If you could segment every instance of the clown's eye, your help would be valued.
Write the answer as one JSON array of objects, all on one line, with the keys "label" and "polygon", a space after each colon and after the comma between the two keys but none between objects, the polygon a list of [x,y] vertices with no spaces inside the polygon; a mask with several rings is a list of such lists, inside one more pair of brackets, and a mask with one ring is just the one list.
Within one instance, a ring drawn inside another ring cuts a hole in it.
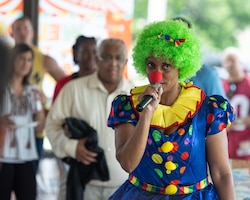
[{"label": "clown's eye", "polygon": [[147,61],[146,65],[148,66],[146,67],[152,69],[155,68],[155,64],[153,62],[149,61]]},{"label": "clown's eye", "polygon": [[164,63],[162,66],[162,70],[167,71],[168,71],[174,68],[174,66],[173,65],[168,63]]}]

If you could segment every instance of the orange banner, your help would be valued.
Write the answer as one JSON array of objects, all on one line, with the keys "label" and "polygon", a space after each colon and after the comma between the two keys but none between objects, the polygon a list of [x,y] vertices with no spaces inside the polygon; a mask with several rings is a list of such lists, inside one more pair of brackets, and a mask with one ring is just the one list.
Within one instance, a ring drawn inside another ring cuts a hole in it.
[{"label": "orange banner", "polygon": [[[39,11],[39,45],[44,51],[57,57],[57,59],[64,70],[70,73],[74,70],[73,65],[71,48],[76,38],[77,37],[82,34],[88,36],[93,36],[99,39],[110,37],[120,38],[124,40],[129,50],[132,44],[132,24],[134,0],[128,0],[124,1],[116,0],[97,0],[93,1],[85,0],[60,0],[60,4],[57,0],[40,0]],[[126,72],[125,75],[127,77]]]}]

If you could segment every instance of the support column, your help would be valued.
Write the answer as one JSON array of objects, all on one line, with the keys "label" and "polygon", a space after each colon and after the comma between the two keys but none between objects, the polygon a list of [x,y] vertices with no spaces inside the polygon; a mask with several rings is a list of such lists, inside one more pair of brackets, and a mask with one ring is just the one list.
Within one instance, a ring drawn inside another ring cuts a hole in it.
[{"label": "support column", "polygon": [[39,6],[39,0],[23,0],[24,6],[23,11],[25,16],[29,17],[31,20],[32,25],[34,29],[34,35],[33,42],[36,46],[38,42],[38,22]]}]

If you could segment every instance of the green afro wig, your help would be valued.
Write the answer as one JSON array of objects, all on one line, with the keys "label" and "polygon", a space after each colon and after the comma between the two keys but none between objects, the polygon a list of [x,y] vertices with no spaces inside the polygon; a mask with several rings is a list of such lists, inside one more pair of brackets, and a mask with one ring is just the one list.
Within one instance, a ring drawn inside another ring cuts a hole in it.
[{"label": "green afro wig", "polygon": [[201,68],[202,64],[202,57],[200,41],[195,35],[192,30],[187,27],[187,24],[182,21],[174,20],[167,21],[153,22],[145,27],[139,36],[136,44],[133,49],[132,56],[134,65],[137,72],[138,73],[146,77],[146,60],[149,56],[153,56],[159,59],[164,59],[168,62],[172,63],[179,71],[179,82],[183,81],[195,75],[197,71]]}]

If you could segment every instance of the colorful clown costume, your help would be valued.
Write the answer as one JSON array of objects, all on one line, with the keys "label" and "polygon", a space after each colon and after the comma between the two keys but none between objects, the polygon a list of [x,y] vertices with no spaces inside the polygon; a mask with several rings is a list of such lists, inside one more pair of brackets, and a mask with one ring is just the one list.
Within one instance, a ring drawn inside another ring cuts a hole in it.
[{"label": "colorful clown costume", "polygon": [[[229,102],[221,96],[216,95],[208,97],[205,96],[204,92],[195,86],[182,84],[182,89],[177,99],[173,105],[167,106],[159,104],[151,121],[149,134],[145,151],[143,156],[138,166],[129,175],[128,179],[110,198],[110,200],[119,199],[119,200],[136,199],[158,199],[182,199],[187,200],[200,199],[198,200],[211,199],[216,200],[218,197],[214,185],[209,182],[207,170],[206,151],[206,138],[221,131],[232,123],[235,119],[235,115]],[[129,96],[124,95],[120,95],[116,97],[112,104],[112,108],[107,122],[108,126],[114,128],[117,124],[130,123],[135,126],[140,118],[140,114],[135,108],[138,103],[138,96],[147,86],[135,87]],[[164,134],[164,130],[177,125],[178,129],[168,135]]]}]

